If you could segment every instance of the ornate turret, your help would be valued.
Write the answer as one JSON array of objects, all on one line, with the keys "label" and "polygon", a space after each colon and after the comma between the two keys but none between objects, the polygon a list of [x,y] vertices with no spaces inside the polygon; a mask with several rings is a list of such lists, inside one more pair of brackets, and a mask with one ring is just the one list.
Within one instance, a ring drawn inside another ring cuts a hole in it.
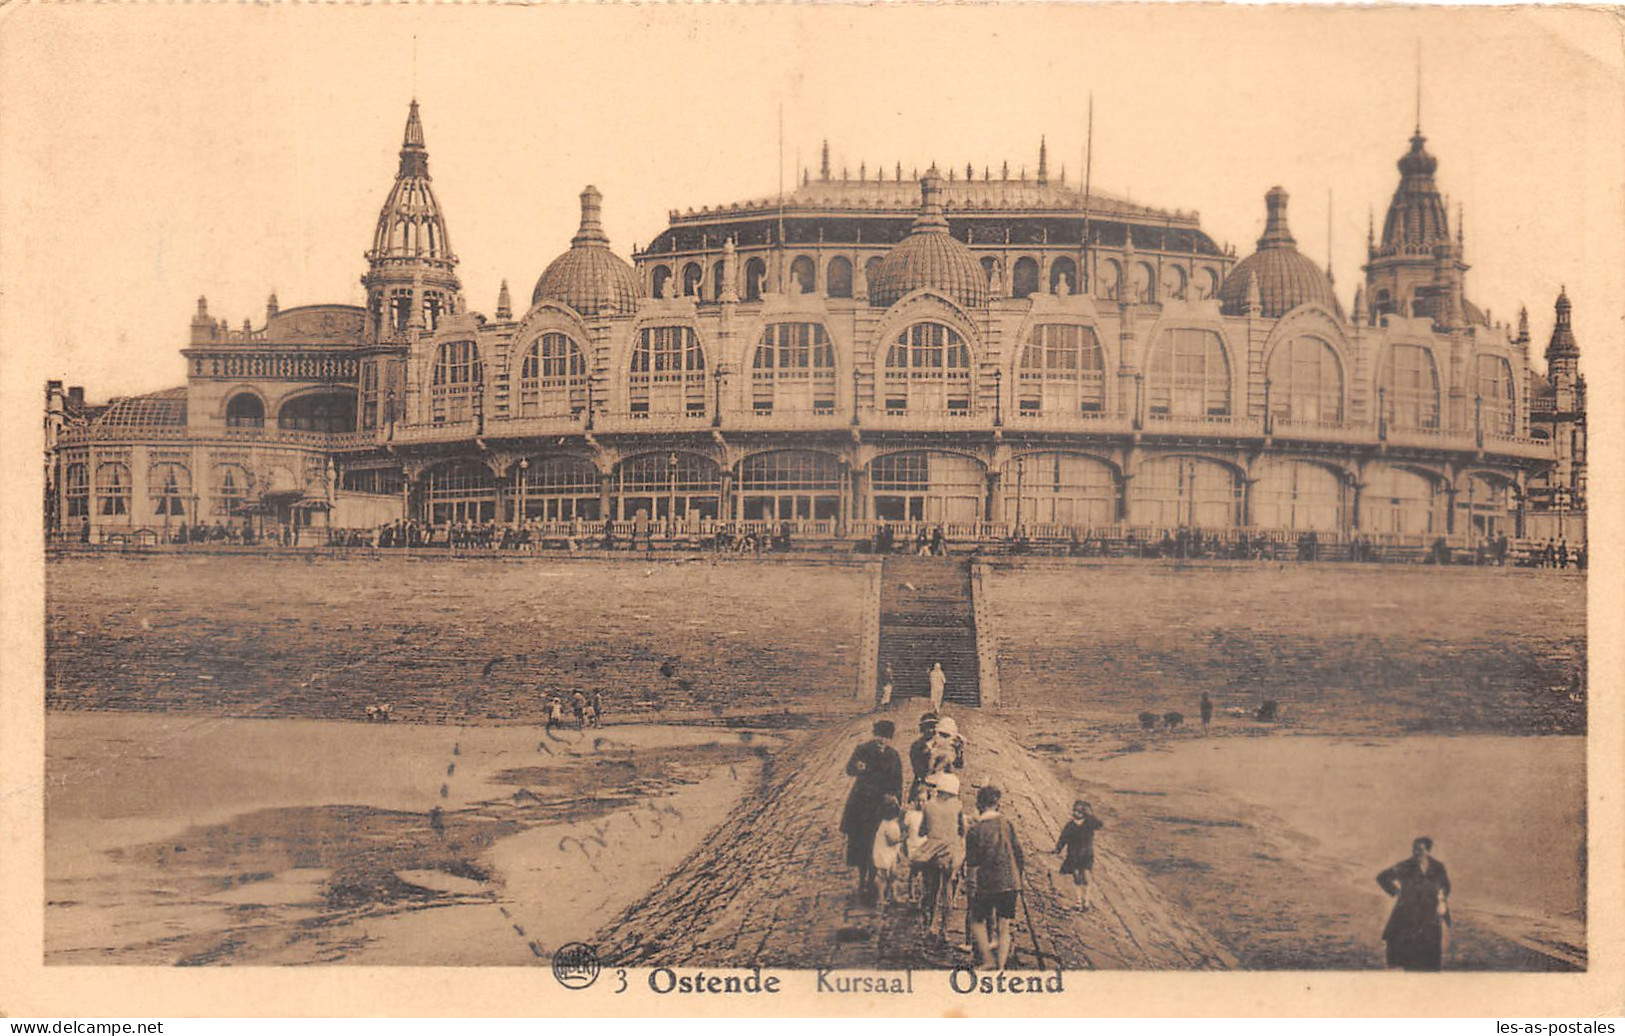
[{"label": "ornate turret", "polygon": [[581,222],[568,250],[552,261],[540,277],[533,292],[532,305],[548,300],[562,302],[584,316],[627,315],[633,312],[639,292],[638,278],[630,265],[612,252],[601,222],[602,194],[590,184],[580,193]]},{"label": "ornate turret", "polygon": [[1459,218],[1455,235],[1451,232],[1447,204],[1434,179],[1439,161],[1427,151],[1419,125],[1410,141],[1410,149],[1397,162],[1401,177],[1387,212],[1380,242],[1368,239],[1368,261],[1365,267],[1368,304],[1374,313],[1429,317],[1441,328],[1456,328],[1468,323],[1485,324],[1485,315],[1464,296],[1464,275],[1469,268],[1464,259],[1464,241]]},{"label": "ornate turret", "polygon": [[1555,379],[1559,374],[1576,375],[1580,352],[1572,330],[1571,319],[1572,307],[1564,285],[1555,303],[1556,322],[1545,353],[1548,366],[1548,376]]},{"label": "ornate turret", "polygon": [[443,316],[459,311],[460,284],[455,273],[456,263],[440,208],[431,186],[423,129],[417,101],[411,101],[395,181],[380,212],[371,249],[366,254],[370,269],[361,281],[368,291],[369,331],[377,339],[409,335],[415,327],[433,330]]},{"label": "ornate turret", "polygon": [[1258,312],[1265,317],[1277,318],[1305,303],[1318,303],[1341,315],[1330,280],[1315,262],[1298,250],[1287,220],[1288,193],[1277,185],[1266,193],[1267,219],[1264,231],[1257,243],[1257,251],[1232,269],[1220,289],[1221,311],[1230,315],[1239,315],[1253,311],[1253,292],[1257,294]]},{"label": "ornate turret", "polygon": [[1037,183],[1045,186],[1048,182],[1047,159],[1047,138],[1041,135],[1041,141],[1037,173]]},{"label": "ornate turret", "polygon": [[934,164],[921,180],[921,207],[910,234],[885,256],[868,285],[868,297],[872,306],[890,306],[914,290],[927,287],[938,290],[968,308],[982,305],[986,298],[986,275],[968,247],[950,235],[941,200],[941,179]]}]

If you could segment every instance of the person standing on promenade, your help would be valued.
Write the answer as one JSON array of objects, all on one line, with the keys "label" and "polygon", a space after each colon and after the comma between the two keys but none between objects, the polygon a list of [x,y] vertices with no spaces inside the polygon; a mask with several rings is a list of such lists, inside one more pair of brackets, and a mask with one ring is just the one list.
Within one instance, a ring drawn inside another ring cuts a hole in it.
[{"label": "person standing on promenade", "polygon": [[1213,705],[1209,696],[1206,692],[1202,692],[1200,702],[1200,715],[1204,736],[1207,736],[1213,713]]},{"label": "person standing on promenade", "polygon": [[895,726],[890,720],[879,720],[872,726],[873,738],[856,746],[846,766],[847,775],[855,778],[843,811],[839,830],[847,836],[846,863],[857,869],[858,895],[866,899],[873,895],[875,870],[873,853],[876,833],[881,821],[881,810],[888,795],[898,802],[902,799],[902,765],[900,757],[890,743],[895,733]]},{"label": "person standing on promenade", "polygon": [[889,708],[891,702],[895,683],[894,671],[890,663],[886,663],[882,667],[876,697],[875,706],[877,710]]},{"label": "person standing on promenade", "polygon": [[1443,943],[1450,921],[1448,902],[1451,886],[1444,865],[1432,857],[1433,841],[1425,836],[1414,840],[1410,857],[1381,872],[1376,879],[1380,887],[1396,900],[1382,936],[1386,946],[1386,962],[1389,967],[1413,971],[1438,971],[1442,969]]},{"label": "person standing on promenade", "polygon": [[946,684],[946,677],[940,662],[935,662],[928,674],[930,697],[930,708],[932,712],[941,713]]},{"label": "person standing on promenade", "polygon": [[967,909],[976,955],[975,967],[1004,971],[1012,944],[1011,923],[1015,916],[1017,899],[1021,892],[1024,857],[1018,836],[1011,821],[1000,814],[1001,789],[990,783],[979,790],[976,799],[978,818],[966,835],[965,864],[975,891],[969,896]]}]

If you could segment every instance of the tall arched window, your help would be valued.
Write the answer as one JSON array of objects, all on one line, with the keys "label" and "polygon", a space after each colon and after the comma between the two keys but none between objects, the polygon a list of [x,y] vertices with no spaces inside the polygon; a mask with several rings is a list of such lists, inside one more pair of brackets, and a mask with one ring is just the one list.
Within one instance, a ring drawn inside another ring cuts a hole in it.
[{"label": "tall arched window", "polygon": [[456,461],[430,469],[426,476],[428,516],[433,524],[494,521],[496,515],[497,484],[495,477],[485,464],[473,461]]},{"label": "tall arched window", "polygon": [[703,417],[706,412],[706,362],[694,329],[686,325],[642,328],[632,356],[629,381],[631,411],[634,417],[656,414],[685,414],[692,417]]},{"label": "tall arched window", "polygon": [[587,374],[583,353],[570,337],[560,332],[547,332],[532,342],[524,357],[521,368],[519,414],[524,417],[578,415],[586,408]]},{"label": "tall arched window", "polygon": [[1154,273],[1149,264],[1142,262],[1137,262],[1130,268],[1130,300],[1135,302],[1148,303],[1155,301],[1154,292]]},{"label": "tall arched window", "polygon": [[742,294],[744,301],[759,301],[766,289],[765,281],[766,277],[766,264],[762,259],[754,257],[747,261],[744,268],[745,285]]},{"label": "tall arched window", "polygon": [[247,502],[250,484],[250,476],[245,468],[236,464],[221,464],[216,467],[214,472],[213,513],[219,517],[230,517],[236,514],[238,509]]},{"label": "tall arched window", "polygon": [[703,272],[700,264],[691,262],[684,266],[682,276],[682,294],[686,297],[696,297],[700,295]]},{"label": "tall arched window", "polygon": [[99,513],[103,516],[122,516],[130,513],[131,478],[129,469],[124,463],[108,462],[97,465],[95,480],[95,494],[99,504]]},{"label": "tall arched window", "polygon": [[228,401],[226,409],[226,422],[228,427],[251,428],[262,428],[264,424],[264,404],[257,396],[250,392],[239,392]]},{"label": "tall arched window", "polygon": [[1381,384],[1386,400],[1387,418],[1394,427],[1402,429],[1438,429],[1440,425],[1439,381],[1431,350],[1425,346],[1400,344],[1390,347],[1383,367]]},{"label": "tall arched window", "polygon": [[1179,328],[1165,332],[1160,338],[1153,353],[1148,388],[1148,412],[1154,418],[1178,417],[1201,418],[1224,416],[1230,413],[1230,369],[1222,338],[1211,330]]},{"label": "tall arched window", "polygon": [[983,466],[973,458],[956,454],[921,451],[909,451],[883,455],[869,465],[874,518],[891,521],[972,522],[981,520],[986,482]]},{"label": "tall arched window", "polygon": [[1097,280],[1094,286],[1095,297],[1110,300],[1118,300],[1122,292],[1122,268],[1115,260],[1107,259],[1099,263],[1097,270]]},{"label": "tall arched window", "polygon": [[883,400],[887,413],[941,413],[963,415],[970,413],[971,386],[969,349],[961,335],[948,325],[932,322],[922,322],[910,326],[902,332],[888,350],[884,369]]},{"label": "tall arched window", "polygon": [[836,386],[833,351],[825,326],[815,323],[776,323],[765,329],[752,358],[752,404],[754,412],[765,415],[780,410],[834,413]]},{"label": "tall arched window", "polygon": [[530,459],[523,469],[524,518],[548,521],[597,520],[601,518],[601,488],[599,472],[590,462],[578,457],[551,457],[544,459]]},{"label": "tall arched window", "polygon": [[1186,299],[1187,277],[1185,269],[1179,265],[1170,264],[1163,266],[1160,296],[1163,300],[1182,300]]},{"label": "tall arched window", "polygon": [[1051,294],[1075,294],[1080,290],[1076,263],[1071,258],[1063,256],[1052,260],[1049,277],[1049,290]]},{"label": "tall arched window", "polygon": [[719,301],[724,293],[724,265],[722,261],[716,261],[712,267],[712,282],[711,297]]},{"label": "tall arched window", "polygon": [[622,461],[617,470],[617,506],[619,519],[633,519],[641,511],[656,519],[694,520],[718,517],[721,480],[718,466],[706,457],[684,452],[661,452],[635,456]]},{"label": "tall arched window", "polygon": [[826,278],[827,295],[831,298],[853,298],[853,267],[851,261],[843,256],[837,256],[831,259],[827,267]]},{"label": "tall arched window", "polygon": [[839,516],[842,482],[839,464],[833,456],[819,452],[783,450],[751,455],[740,462],[738,484],[739,514],[744,520],[797,519],[833,519]]},{"label": "tall arched window", "polygon": [[65,509],[67,518],[84,518],[90,514],[89,498],[90,484],[88,466],[84,463],[74,463],[67,466],[65,474]]},{"label": "tall arched window", "polygon": [[1328,468],[1308,462],[1278,459],[1262,465],[1252,486],[1252,525],[1263,528],[1332,531],[1341,529],[1345,489],[1343,480]]},{"label": "tall arched window", "polygon": [[278,410],[277,422],[280,429],[331,433],[340,433],[354,430],[356,425],[355,406],[356,402],[354,393],[347,389],[308,393],[284,402]]},{"label": "tall arched window", "polygon": [[1364,531],[1383,533],[1432,533],[1441,522],[1436,522],[1437,494],[1433,481],[1418,473],[1403,469],[1383,467],[1367,472],[1361,498],[1360,512],[1361,526]]},{"label": "tall arched window", "polygon": [[1271,410],[1275,421],[1282,424],[1338,424],[1343,420],[1343,378],[1341,364],[1330,343],[1316,336],[1304,335],[1279,344],[1272,352],[1268,369]]},{"label": "tall arched window", "polygon": [[1475,406],[1479,408],[1479,426],[1484,432],[1500,435],[1514,435],[1516,430],[1516,415],[1514,407],[1514,384],[1510,365],[1503,357],[1481,354],[1475,360],[1476,394]]},{"label": "tall arched window", "polygon": [[1023,347],[1019,372],[1017,413],[1021,415],[1093,413],[1103,411],[1105,402],[1104,363],[1097,337],[1091,328],[1073,324],[1042,324],[1034,327],[1028,343]]},{"label": "tall arched window", "polygon": [[431,422],[436,423],[457,423],[471,420],[473,415],[473,398],[476,386],[482,382],[483,372],[476,343],[470,341],[444,343],[439,346],[431,376],[430,397]]},{"label": "tall arched window", "polygon": [[805,255],[796,257],[792,264],[790,270],[790,275],[792,294],[812,294],[816,288],[816,268],[812,259]]},{"label": "tall arched window", "polygon": [[1049,524],[1096,526],[1111,524],[1116,518],[1116,481],[1112,468],[1094,457],[1058,452],[1044,452],[1020,456],[1007,462],[1001,471],[999,486],[1002,493],[1003,521],[1018,525]]},{"label": "tall arched window", "polygon": [[656,298],[668,298],[672,273],[670,268],[664,265],[656,265],[651,272],[651,294]]},{"label": "tall arched window", "polygon": [[1039,290],[1039,270],[1037,261],[1031,257],[1024,256],[1017,259],[1012,269],[1012,296],[1017,299],[1030,297]]},{"label": "tall arched window", "polygon": [[161,462],[149,466],[149,495],[152,501],[154,514],[161,516],[184,517],[188,512],[188,503],[191,493],[191,479],[189,470],[182,464],[171,462]]},{"label": "tall arched window", "polygon": [[1202,300],[1216,298],[1219,292],[1220,284],[1220,279],[1217,271],[1211,268],[1205,267],[1200,270],[1196,279],[1195,298]]},{"label": "tall arched window", "polygon": [[1241,487],[1235,472],[1227,466],[1205,458],[1175,456],[1153,458],[1143,463],[1132,481],[1129,512],[1132,524],[1160,528],[1193,527],[1226,528],[1238,524]]}]

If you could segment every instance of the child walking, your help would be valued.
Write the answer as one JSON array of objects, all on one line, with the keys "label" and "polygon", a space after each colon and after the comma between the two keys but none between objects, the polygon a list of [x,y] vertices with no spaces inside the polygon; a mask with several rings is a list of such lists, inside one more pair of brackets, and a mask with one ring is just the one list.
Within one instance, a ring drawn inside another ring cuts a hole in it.
[{"label": "child walking", "polygon": [[879,901],[882,905],[895,902],[894,883],[905,838],[900,820],[901,812],[897,798],[892,795],[885,795],[880,808],[880,823],[876,831],[872,853],[875,878],[879,884]]},{"label": "child walking", "polygon": [[976,956],[974,967],[1004,971],[1012,948],[1012,924],[1023,886],[1024,854],[1013,824],[998,812],[1003,792],[995,785],[988,784],[979,790],[976,799],[979,818],[966,835],[965,865],[972,876],[974,891],[968,898],[968,919]]},{"label": "child walking", "polygon": [[921,874],[922,866],[920,851],[926,840],[922,830],[924,819],[923,806],[929,787],[922,782],[916,784],[910,796],[909,807],[903,814],[902,825],[904,836],[904,852],[909,864],[909,874],[906,892],[909,899],[913,900],[915,878]]},{"label": "child walking", "polygon": [[1104,827],[1104,823],[1093,814],[1090,804],[1086,800],[1080,799],[1074,803],[1072,817],[1061,831],[1056,848],[1057,853],[1065,853],[1061,868],[1062,874],[1071,874],[1078,892],[1080,911],[1089,911],[1092,906],[1092,874],[1094,863],[1094,833]]}]

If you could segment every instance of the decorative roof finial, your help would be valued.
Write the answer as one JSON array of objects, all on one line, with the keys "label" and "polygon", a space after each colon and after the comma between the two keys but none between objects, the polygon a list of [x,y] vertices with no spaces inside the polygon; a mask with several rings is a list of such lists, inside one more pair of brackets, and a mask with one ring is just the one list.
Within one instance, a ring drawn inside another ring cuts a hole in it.
[{"label": "decorative roof finial", "polygon": [[418,102],[414,99],[410,102],[408,119],[404,130],[402,148],[400,154],[399,176],[428,177],[427,153]]},{"label": "decorative roof finial", "polygon": [[506,320],[511,319],[512,315],[510,293],[507,280],[503,279],[501,283],[496,307],[495,316],[498,320]]},{"label": "decorative roof finial", "polygon": [[1047,137],[1041,135],[1041,141],[1037,173],[1037,183],[1040,185],[1046,185],[1048,181],[1047,168]]},{"label": "decorative roof finial", "polygon": [[266,306],[267,314],[267,321],[276,316],[279,311],[279,302],[274,288],[268,297]]},{"label": "decorative roof finial", "polygon": [[572,239],[572,247],[599,245],[607,247],[608,239],[601,224],[602,195],[595,186],[589,185],[580,193],[581,213],[581,222],[577,233]]},{"label": "decorative roof finial", "polygon": [[1001,174],[1001,179],[1008,181],[1009,179],[1009,164],[1007,160],[1005,160],[1002,165]]},{"label": "decorative roof finial", "polygon": [[913,231],[917,233],[927,231],[947,231],[948,223],[944,216],[940,198],[941,192],[941,178],[934,163],[920,181],[922,202],[920,211],[913,225]]},{"label": "decorative roof finial", "polygon": [[1416,45],[1415,107],[1415,132],[1417,136],[1421,136],[1422,90],[1422,44],[1419,38]]},{"label": "decorative roof finial", "polygon": [[821,180],[828,181],[831,177],[830,156],[829,143],[826,137],[822,142],[821,161]]},{"label": "decorative roof finial", "polygon": [[973,165],[967,161],[965,172],[965,181],[968,182],[972,181],[974,177]]},{"label": "decorative roof finial", "polygon": [[1288,227],[1286,210],[1289,194],[1281,186],[1274,186],[1266,193],[1267,221],[1265,231],[1257,243],[1260,250],[1272,248],[1289,248],[1295,246],[1295,241]]}]

